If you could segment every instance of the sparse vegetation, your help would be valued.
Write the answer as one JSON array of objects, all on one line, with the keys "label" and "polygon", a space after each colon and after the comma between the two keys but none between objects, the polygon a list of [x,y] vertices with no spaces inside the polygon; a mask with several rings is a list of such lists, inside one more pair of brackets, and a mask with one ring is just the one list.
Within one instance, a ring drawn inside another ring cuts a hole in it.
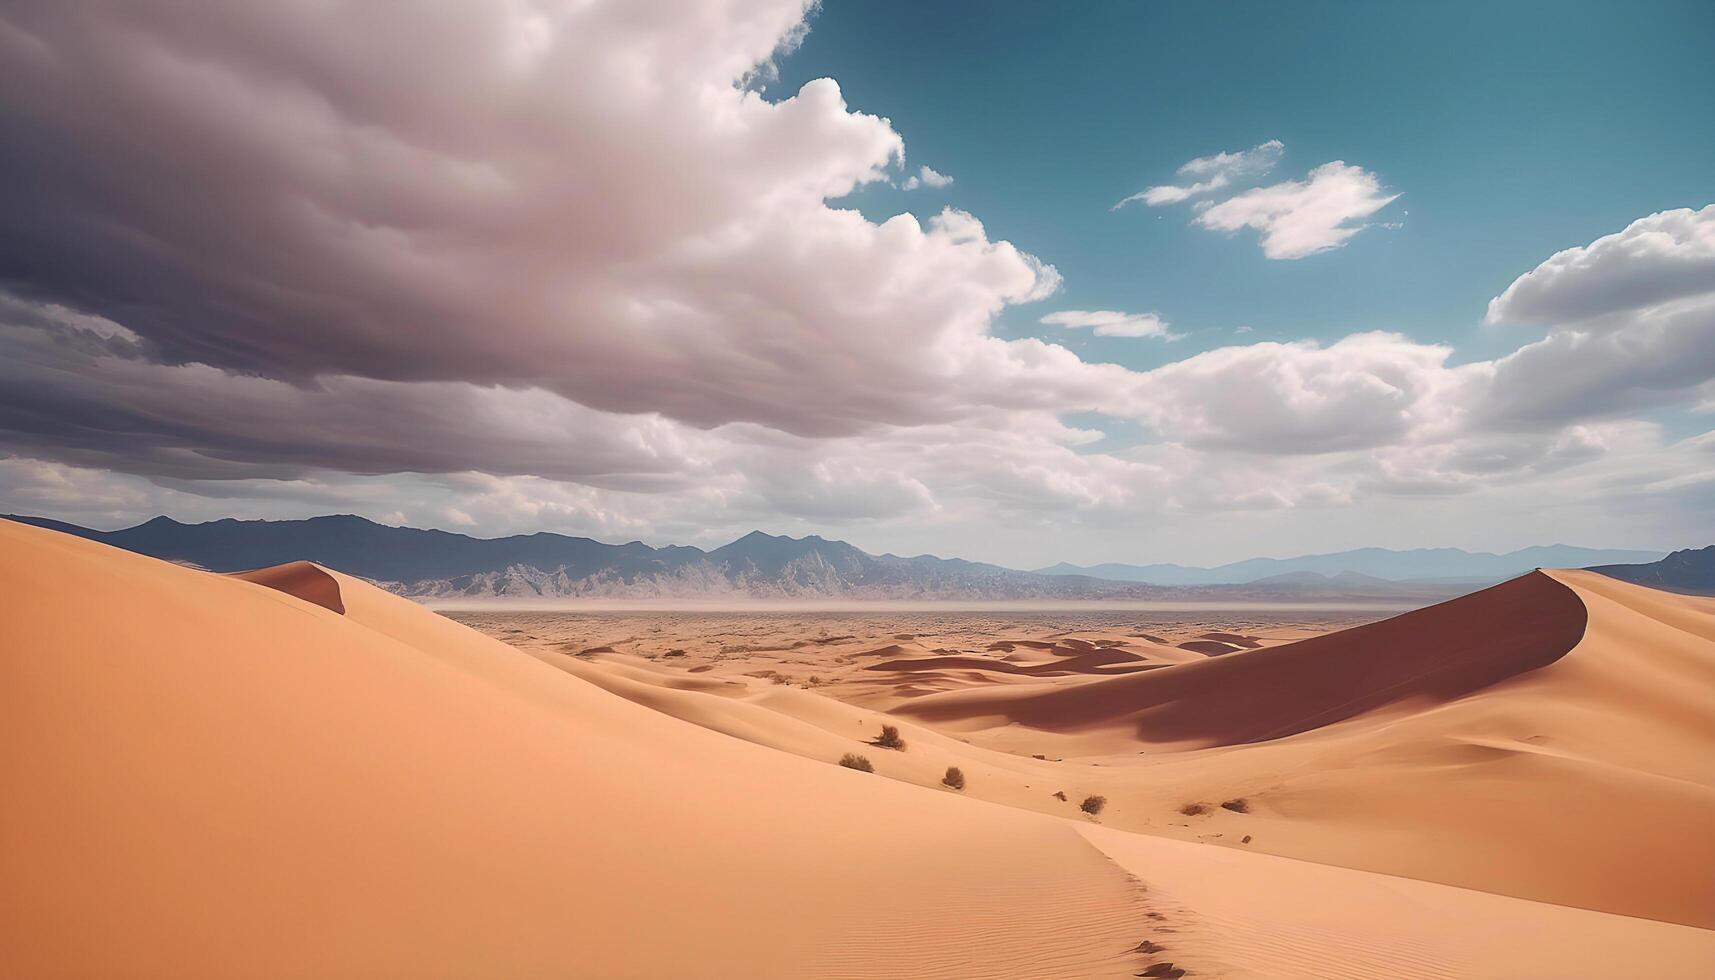
[{"label": "sparse vegetation", "polygon": [[1107,802],[1105,796],[1097,795],[1092,795],[1085,798],[1080,805],[1080,809],[1084,812],[1092,816],[1098,815],[1104,809]]},{"label": "sparse vegetation", "polygon": [[963,790],[965,786],[965,778],[962,772],[958,767],[950,766],[947,769],[942,781],[943,784],[955,790]]},{"label": "sparse vegetation", "polygon": [[683,657],[687,655],[685,649],[675,648],[664,652],[662,656],[665,658]]},{"label": "sparse vegetation", "polygon": [[1064,802],[1068,800],[1068,798],[1064,791],[1058,791],[1052,795],[1057,799]]},{"label": "sparse vegetation", "polygon": [[1198,816],[1207,813],[1208,807],[1206,804],[1199,802],[1185,804],[1179,808],[1179,812],[1186,816]]},{"label": "sparse vegetation", "polygon": [[1238,813],[1248,813],[1248,802],[1243,798],[1237,798],[1223,802],[1219,805],[1226,810]]},{"label": "sparse vegetation", "polygon": [[839,761],[839,766],[864,772],[874,772],[873,764],[865,756],[853,753],[845,753]]},{"label": "sparse vegetation", "polygon": [[891,725],[883,725],[880,734],[871,744],[879,747],[902,751],[906,748],[906,744],[900,736],[897,726]]}]

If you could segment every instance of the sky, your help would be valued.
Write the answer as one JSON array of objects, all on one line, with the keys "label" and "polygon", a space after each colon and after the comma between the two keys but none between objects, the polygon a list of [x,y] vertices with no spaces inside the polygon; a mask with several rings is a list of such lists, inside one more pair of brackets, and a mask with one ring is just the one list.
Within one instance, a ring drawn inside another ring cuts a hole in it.
[{"label": "sky", "polygon": [[278,4],[19,0],[0,8],[0,509],[113,528],[149,519],[288,518],[335,512],[486,536],[547,530],[617,541],[718,545],[752,530],[842,538],[873,552],[944,554],[1028,568],[1063,561],[1203,564],[1367,546],[1506,550],[1543,543],[1670,549],[1715,541],[1715,87],[1715,8],[1706,3],[1176,4],[907,3],[863,0],[656,0]]}]

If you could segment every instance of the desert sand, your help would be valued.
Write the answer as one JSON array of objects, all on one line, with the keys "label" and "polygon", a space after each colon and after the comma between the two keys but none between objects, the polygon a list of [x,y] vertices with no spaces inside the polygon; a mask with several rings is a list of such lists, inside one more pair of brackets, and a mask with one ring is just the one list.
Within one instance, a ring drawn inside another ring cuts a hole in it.
[{"label": "desert sand", "polygon": [[[1546,572],[1382,623],[1206,620],[1155,632],[1115,622],[1079,629],[1002,619],[947,636],[812,629],[782,643],[717,642],[666,623],[645,640],[559,638],[500,616],[477,623],[520,642],[515,646],[339,573],[301,563],[239,576],[215,575],[0,521],[5,676],[1,681],[0,974],[33,977],[1130,977],[1704,977],[1715,972],[1715,601],[1659,593],[1586,573]],[[882,724],[898,726],[904,748],[876,746]],[[868,757],[872,774],[834,764],[846,752]],[[947,766],[963,770],[963,790],[942,785]],[[1090,795],[1107,798],[1095,816],[1078,807]]]}]

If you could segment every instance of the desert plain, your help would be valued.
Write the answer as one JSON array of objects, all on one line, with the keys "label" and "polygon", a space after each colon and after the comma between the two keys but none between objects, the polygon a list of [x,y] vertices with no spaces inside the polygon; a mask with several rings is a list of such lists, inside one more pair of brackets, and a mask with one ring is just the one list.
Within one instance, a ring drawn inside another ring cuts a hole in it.
[{"label": "desert plain", "polygon": [[578,613],[434,610],[306,562],[223,577],[36,528],[0,521],[0,594],[7,596],[1,710],[0,974],[23,977],[1710,977],[1715,961],[1715,600],[1663,593],[1585,572],[1544,570],[1432,607],[1390,616],[1380,611]]}]

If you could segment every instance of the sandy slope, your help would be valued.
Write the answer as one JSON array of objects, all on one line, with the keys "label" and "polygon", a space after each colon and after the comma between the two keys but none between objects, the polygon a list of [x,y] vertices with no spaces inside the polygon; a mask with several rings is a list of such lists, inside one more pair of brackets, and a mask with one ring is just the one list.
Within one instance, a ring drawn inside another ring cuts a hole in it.
[{"label": "sandy slope", "polygon": [[1092,827],[1085,834],[1119,864],[1147,879],[1154,913],[1161,915],[1146,932],[1165,948],[1159,954],[1201,976],[1263,980],[1280,977],[1361,978],[1368,980],[1447,980],[1474,977],[1538,980],[1545,978],[1648,978],[1706,975],[1714,962],[1709,931],[1556,906],[1417,881]]},{"label": "sandy slope", "polygon": [[[0,972],[25,976],[298,977],[1074,977],[1127,976],[1168,959],[1199,976],[1704,976],[1715,961],[1715,932],[1565,908],[1224,849],[1149,838],[1037,813],[1051,785],[1069,778],[1124,781],[1179,766],[1217,770],[1252,753],[1361,732],[1365,718],[1260,745],[1201,750],[1136,770],[1029,759],[906,723],[907,751],[864,748],[880,716],[795,687],[561,657],[565,671],[344,576],[333,575],[343,615],[327,606],[324,582],[300,568],[244,580],[187,570],[49,532],[0,522],[0,595],[8,596],[0,700],[0,840]],[[1639,604],[1574,580],[1591,609],[1591,633],[1563,661],[1429,711],[1390,719],[1429,717],[1500,691],[1542,702],[1579,701],[1547,727],[1617,723],[1623,748],[1603,748],[1602,766],[1703,787],[1656,756],[1685,757],[1685,728],[1704,720],[1708,607]],[[1321,819],[1274,805],[1265,791],[1253,813],[1221,816],[1309,836]],[[1670,639],[1661,624],[1687,638],[1632,663],[1609,664],[1601,649]],[[1557,756],[1586,760],[1611,738],[1597,730],[1552,746]],[[1664,879],[1662,904],[1682,910],[1704,900],[1686,881]],[[967,793],[932,788],[948,758],[967,762]],[[881,776],[842,770],[828,761],[856,747],[871,755]],[[1301,789],[1312,803],[1333,792],[1360,803],[1371,790],[1362,784]],[[1587,851],[1632,832],[1575,825]],[[1570,666],[1597,652],[1547,692],[1526,682]],[[1053,686],[1129,679],[1096,676],[1035,680]],[[1620,709],[1650,697],[1647,724]],[[1116,797],[1106,822],[1144,804]],[[1702,852],[1679,840],[1681,861],[1694,865]]]},{"label": "sandy slope", "polygon": [[325,977],[1000,976],[1127,976],[1140,900],[1136,884],[1063,822],[921,791],[895,782],[768,751],[634,706],[414,605],[341,577],[346,616],[245,581],[195,572],[47,532],[0,522],[0,593],[9,597],[0,727],[3,837],[8,843],[0,901],[0,946],[12,976]]},{"label": "sandy slope", "polygon": [[1585,630],[1585,611],[1577,596],[1540,572],[1474,594],[1365,626],[1235,656],[1231,645],[1198,662],[1055,691],[956,692],[911,703],[905,713],[932,722],[975,718],[1054,732],[1121,727],[1145,743],[1186,748],[1262,741],[1312,730],[1403,701],[1448,701],[1557,660],[1576,644]]},{"label": "sandy slope", "polygon": [[[731,673],[694,675],[613,655],[547,658],[629,699],[739,737],[815,759],[850,750],[890,722],[902,729],[911,749],[875,756],[881,773],[933,789],[949,764],[967,774],[966,795],[1051,814],[1072,815],[1086,794],[1105,795],[1104,825],[1492,891],[1499,894],[1707,927],[1715,921],[1715,716],[1715,601],[1663,594],[1583,573],[1541,574],[1373,626],[1116,677],[1091,672],[1039,679],[1013,676],[1010,667],[929,671],[947,692],[925,691],[924,657],[885,651],[894,670],[857,669],[869,687],[842,683],[809,691]],[[987,655],[1044,659],[1064,642],[1020,642]],[[1304,728],[1350,700],[1357,714],[1285,737],[1251,741],[1271,730]],[[690,675],[712,686],[693,691],[673,686]],[[1182,749],[1209,740],[1234,743]],[[1352,698],[1338,698],[1342,677]]]}]

